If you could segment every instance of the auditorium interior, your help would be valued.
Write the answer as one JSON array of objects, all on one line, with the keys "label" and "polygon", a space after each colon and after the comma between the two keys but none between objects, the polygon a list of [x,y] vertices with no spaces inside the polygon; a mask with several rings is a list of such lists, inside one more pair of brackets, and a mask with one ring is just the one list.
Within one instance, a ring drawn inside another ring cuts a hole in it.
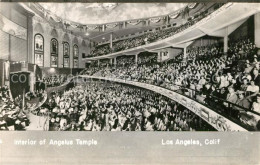
[{"label": "auditorium interior", "polygon": [[32,130],[47,131],[260,131],[260,125],[260,14],[260,3],[217,3],[213,2],[203,3],[28,3],[0,3],[0,131],[28,131]]}]

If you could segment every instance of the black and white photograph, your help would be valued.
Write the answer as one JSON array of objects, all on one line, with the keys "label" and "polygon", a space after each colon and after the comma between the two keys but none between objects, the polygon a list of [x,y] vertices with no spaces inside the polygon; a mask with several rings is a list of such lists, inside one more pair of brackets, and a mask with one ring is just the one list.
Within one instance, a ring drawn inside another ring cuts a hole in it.
[{"label": "black and white photograph", "polygon": [[[260,2],[195,2],[122,2],[50,2],[16,2],[0,2],[0,158],[4,164],[24,164],[145,164],[242,164],[259,165],[260,100]],[[73,163],[77,156],[66,157],[70,152],[67,147],[71,147],[73,152],[80,152],[79,160]],[[107,151],[112,151],[111,158],[99,160],[95,155],[100,155],[104,158],[110,155]],[[19,159],[7,157],[12,151]],[[82,154],[86,151],[90,156],[87,161]],[[51,154],[57,153],[57,158],[51,159]],[[43,149],[41,157],[36,149]],[[35,157],[32,161],[26,153]],[[178,153],[175,146],[182,147]],[[191,150],[196,152],[196,147],[200,147],[195,155]],[[170,152],[176,156],[171,160]],[[108,140],[113,148],[107,146]],[[157,159],[156,153],[163,157]],[[207,157],[200,161],[198,157]],[[130,155],[126,150],[133,151]],[[9,146],[7,152],[4,146]],[[134,161],[134,155],[139,158]],[[186,156],[190,161],[184,161]],[[90,148],[83,148],[84,144]]]}]

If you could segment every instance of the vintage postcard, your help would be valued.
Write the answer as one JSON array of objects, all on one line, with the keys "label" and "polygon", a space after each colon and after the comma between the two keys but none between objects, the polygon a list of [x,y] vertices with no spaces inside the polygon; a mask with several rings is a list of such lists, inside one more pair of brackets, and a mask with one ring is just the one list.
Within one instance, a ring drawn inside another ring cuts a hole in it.
[{"label": "vintage postcard", "polygon": [[123,1],[98,2],[70,1],[6,1],[0,2],[0,164],[51,164],[199,164],[227,164],[236,164],[259,165],[260,161],[260,88],[260,3],[256,1],[246,2],[206,1],[180,1],[176,2],[166,1],[139,1],[133,2]]}]

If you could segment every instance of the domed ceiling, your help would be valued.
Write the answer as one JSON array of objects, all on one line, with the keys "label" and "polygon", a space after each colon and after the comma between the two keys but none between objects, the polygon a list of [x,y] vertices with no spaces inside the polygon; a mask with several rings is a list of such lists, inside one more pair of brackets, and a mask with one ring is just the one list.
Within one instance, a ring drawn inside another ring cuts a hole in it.
[{"label": "domed ceiling", "polygon": [[47,10],[66,20],[84,24],[102,24],[107,23],[127,20],[144,18],[158,16],[168,14],[181,8],[185,7],[188,4],[182,3],[55,3],[55,5],[52,3],[40,3],[41,6]]}]

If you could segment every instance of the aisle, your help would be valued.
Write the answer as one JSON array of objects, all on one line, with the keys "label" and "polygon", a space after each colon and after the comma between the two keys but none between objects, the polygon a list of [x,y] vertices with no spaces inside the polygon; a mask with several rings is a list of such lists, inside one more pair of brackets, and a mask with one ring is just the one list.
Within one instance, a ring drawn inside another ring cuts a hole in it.
[{"label": "aisle", "polygon": [[28,113],[28,117],[30,122],[29,126],[24,129],[29,130],[39,130],[41,131],[48,130],[49,124],[47,121],[48,121],[48,118],[44,116],[37,116],[30,113],[29,115]]}]

